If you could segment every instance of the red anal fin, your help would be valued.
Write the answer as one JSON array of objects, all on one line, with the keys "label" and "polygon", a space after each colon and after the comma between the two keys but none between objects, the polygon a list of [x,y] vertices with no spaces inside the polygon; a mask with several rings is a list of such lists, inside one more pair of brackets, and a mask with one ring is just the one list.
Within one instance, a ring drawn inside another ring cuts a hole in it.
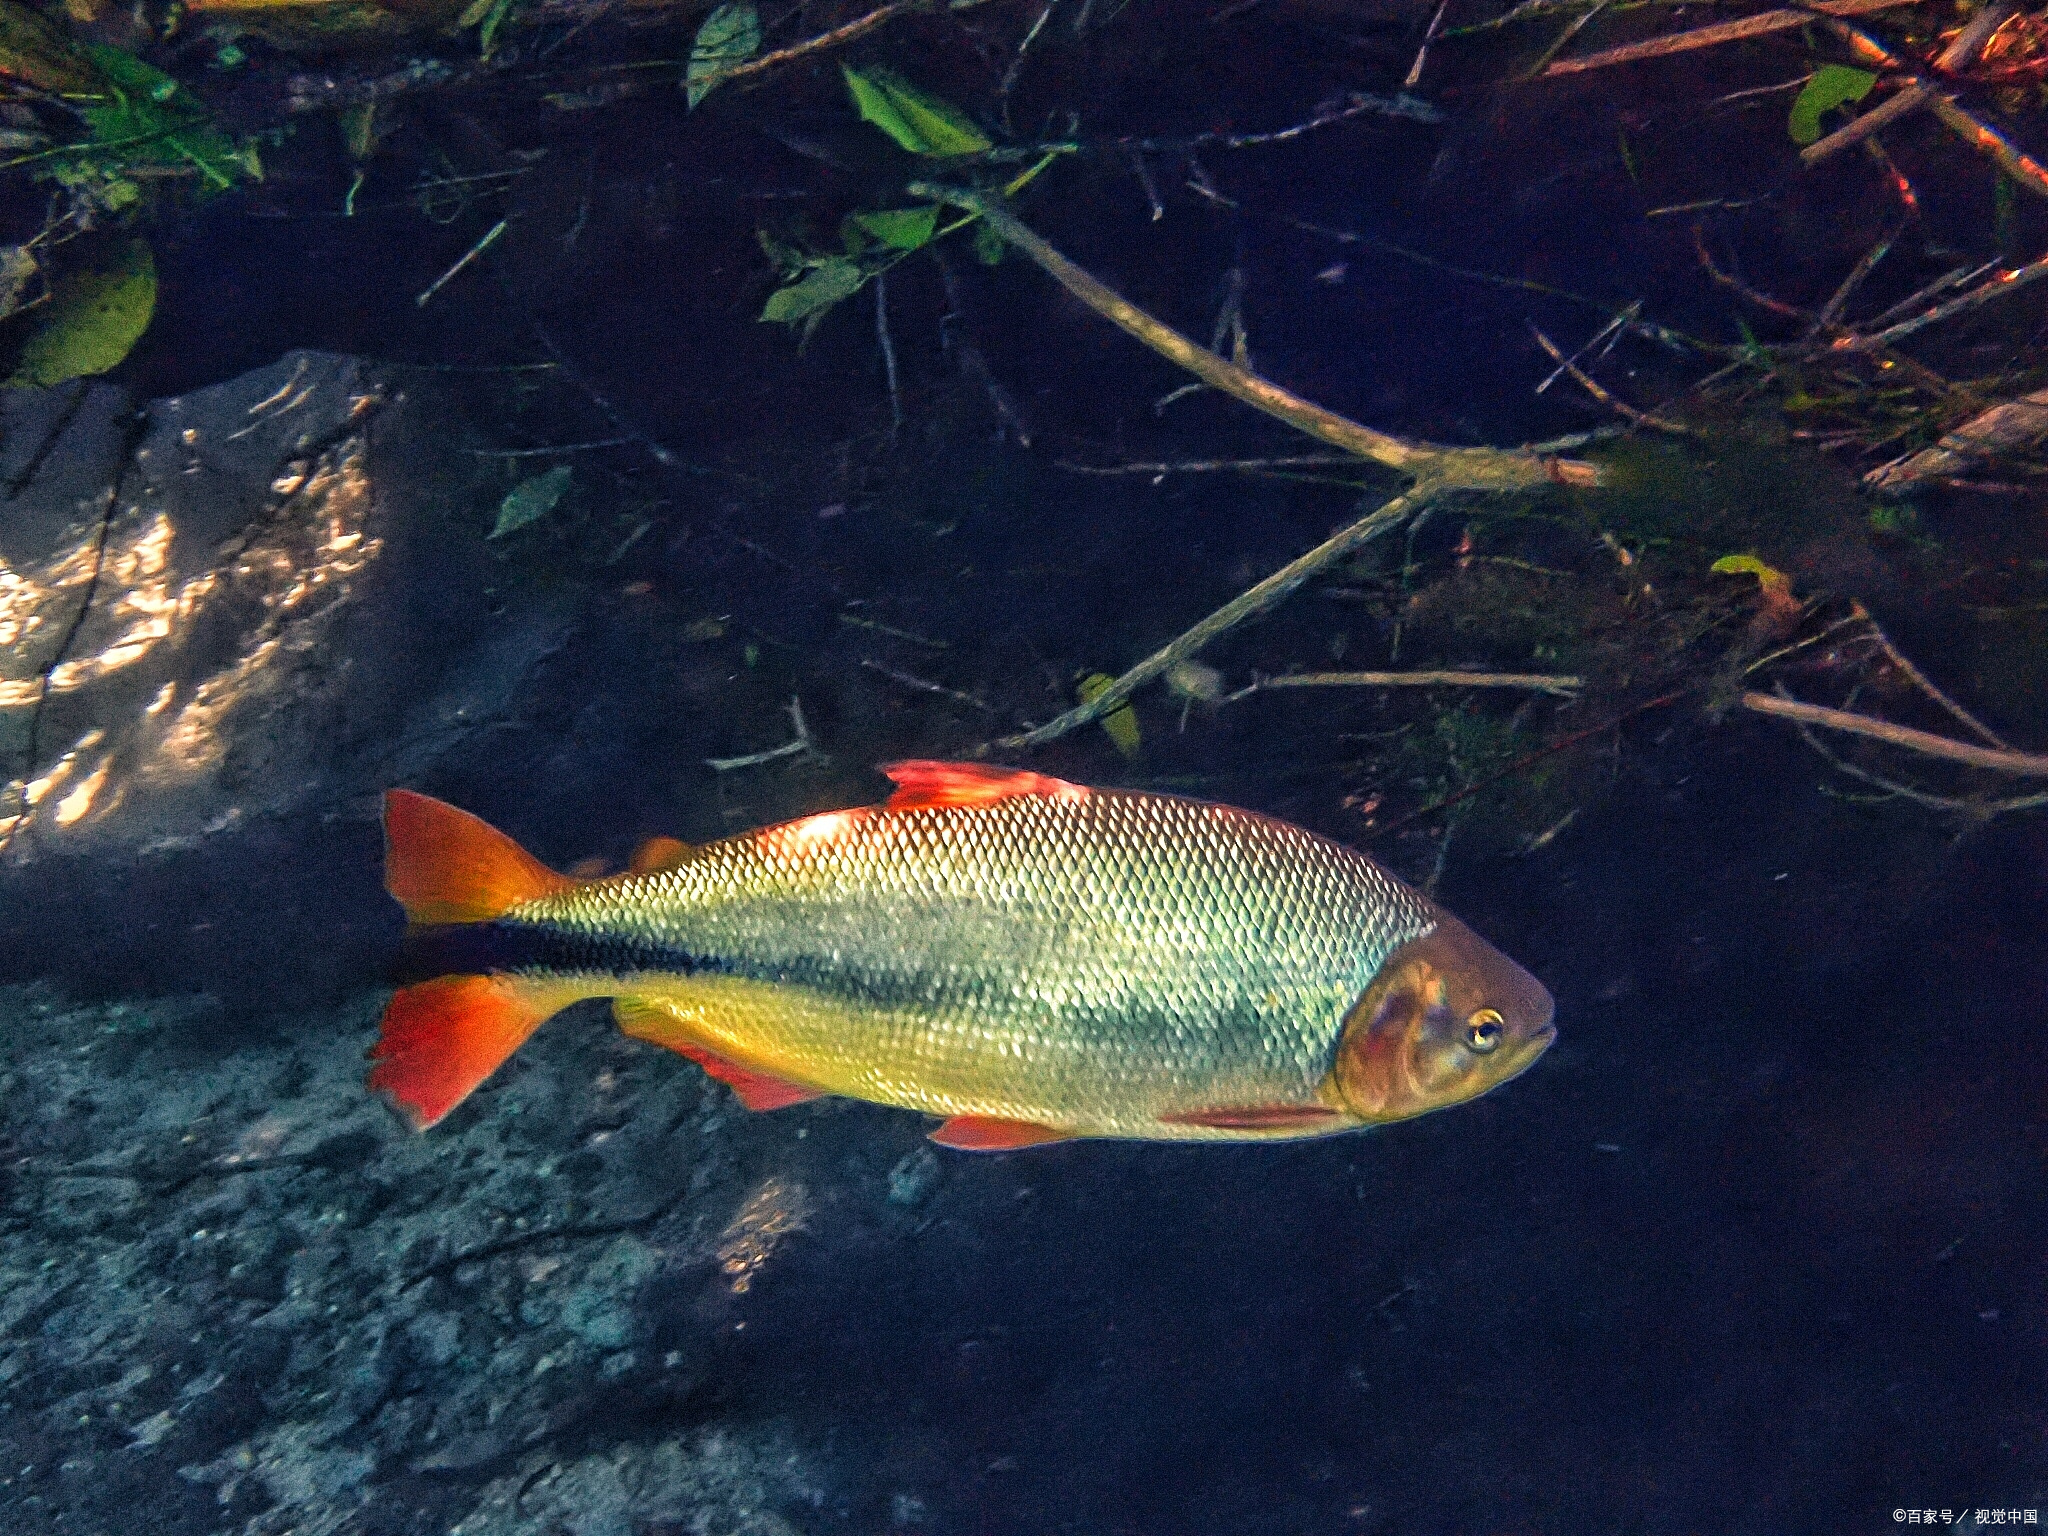
[{"label": "red anal fin", "polygon": [[417,1131],[439,1122],[504,1062],[550,1016],[578,998],[575,989],[523,982],[511,976],[446,976],[398,990],[386,1008],[379,1037],[367,1055],[377,1064],[368,1076],[368,1087],[384,1094]]},{"label": "red anal fin", "polygon": [[623,1033],[678,1052],[698,1063],[709,1075],[731,1086],[746,1108],[758,1112],[774,1110],[825,1096],[824,1092],[741,1065],[702,1044],[694,1037],[686,1020],[660,1005],[626,997],[615,998],[612,1009]]},{"label": "red anal fin", "polygon": [[1320,1125],[1331,1125],[1346,1118],[1339,1112],[1327,1107],[1308,1105],[1271,1104],[1230,1106],[1163,1114],[1158,1118],[1165,1123],[1224,1130],[1249,1130],[1308,1129]]},{"label": "red anal fin", "polygon": [[1070,1133],[1038,1123],[979,1116],[955,1116],[947,1119],[931,1133],[929,1139],[940,1145],[960,1150],[995,1151],[1016,1149],[1070,1139]]},{"label": "red anal fin", "polygon": [[392,789],[385,794],[386,888],[404,907],[411,923],[429,925],[490,921],[527,901],[575,886],[578,882],[546,867],[504,834],[468,812],[408,789]]},{"label": "red anal fin", "polygon": [[647,839],[635,850],[629,864],[629,873],[640,875],[677,868],[691,861],[698,851],[691,845],[668,836],[655,836]]},{"label": "red anal fin", "polygon": [[1086,787],[1038,773],[983,764],[926,760],[906,760],[883,765],[882,772],[898,786],[883,808],[891,813],[932,808],[985,806],[1018,796],[1043,796],[1064,799],[1085,798],[1090,792]]},{"label": "red anal fin", "polygon": [[671,1047],[694,1060],[711,1076],[731,1086],[742,1103],[751,1111],[766,1112],[824,1097],[822,1091],[746,1068],[700,1045],[677,1043]]}]

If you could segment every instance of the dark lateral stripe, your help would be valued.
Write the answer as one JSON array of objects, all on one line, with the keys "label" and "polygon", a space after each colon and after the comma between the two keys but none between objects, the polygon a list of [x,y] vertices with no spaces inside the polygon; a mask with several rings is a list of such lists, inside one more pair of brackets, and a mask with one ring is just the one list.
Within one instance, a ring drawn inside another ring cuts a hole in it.
[{"label": "dark lateral stripe", "polygon": [[695,955],[671,947],[608,936],[584,935],[512,921],[414,928],[408,932],[395,965],[393,980],[403,985],[450,974],[485,974],[498,971],[608,972],[621,975],[650,970],[687,974],[703,972],[731,973],[739,968],[715,958]]}]

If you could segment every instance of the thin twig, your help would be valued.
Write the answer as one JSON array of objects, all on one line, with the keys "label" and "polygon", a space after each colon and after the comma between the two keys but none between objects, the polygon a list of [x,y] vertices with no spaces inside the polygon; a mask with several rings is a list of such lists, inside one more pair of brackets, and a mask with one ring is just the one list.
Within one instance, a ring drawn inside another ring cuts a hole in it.
[{"label": "thin twig", "polygon": [[2048,777],[2048,755],[1979,746],[1853,712],[1811,704],[1778,695],[1746,690],[1739,702],[1754,712],[1874,739],[1928,756],[1973,767],[2025,777]]},{"label": "thin twig", "polygon": [[992,743],[996,750],[1017,750],[1045,744],[1116,710],[1136,691],[1235,626],[1274,607],[1322,569],[1424,510],[1445,489],[1440,482],[1426,481],[1380,506],[1230,601],[1164,647],[1124,673],[1099,694],[1044,725]]},{"label": "thin twig", "polygon": [[1973,267],[1958,267],[1862,323],[1866,325],[1881,328],[1932,303],[1935,298],[1951,289],[1974,282],[1999,266],[1995,258]]},{"label": "thin twig", "polygon": [[1867,251],[1820,310],[1808,338],[1810,340],[1836,327],[1851,298],[1890,251],[1907,226],[1902,223],[1891,230]]},{"label": "thin twig", "polygon": [[1987,801],[1977,797],[1945,796],[1918,789],[1846,761],[1827,749],[1810,726],[1794,721],[1794,728],[1808,748],[1839,772],[1869,784],[1891,797],[1903,798],[1932,809],[1986,817],[2048,804],[2048,792],[2040,792],[1998,800]]},{"label": "thin twig", "polygon": [[861,658],[860,665],[906,688],[943,697],[986,713],[996,713],[994,707],[975,696],[885,665],[872,658]]},{"label": "thin twig", "polygon": [[639,438],[622,437],[522,449],[494,449],[468,448],[465,452],[478,457],[503,458],[541,457],[575,452],[596,450],[625,445],[639,445]]},{"label": "thin twig", "polygon": [[1642,411],[1614,396],[1565,356],[1541,330],[1531,323],[1530,329],[1541,347],[1559,366],[1560,370],[1568,374],[1600,402],[1635,423],[1678,435],[1696,435],[1694,428]]},{"label": "thin twig", "polygon": [[1168,474],[1221,472],[1228,471],[1254,473],[1276,470],[1356,466],[1357,458],[1351,455],[1294,455],[1242,460],[1205,460],[1170,462],[1135,462],[1109,466],[1093,466],[1063,459],[1055,461],[1058,467],[1071,472],[1102,476],[1145,475],[1160,477]]},{"label": "thin twig", "polygon": [[813,54],[854,41],[900,15],[934,9],[933,0],[896,0],[839,27],[721,71],[714,82],[722,86],[759,75]]},{"label": "thin twig", "polygon": [[450,281],[474,262],[505,233],[509,220],[501,219],[460,258],[427,288],[416,296],[416,306],[423,307]]},{"label": "thin twig", "polygon": [[1989,157],[2017,184],[2039,196],[2048,197],[2048,168],[2016,147],[2003,133],[1964,110],[1951,95],[1937,94],[1928,101],[1929,109],[1947,126],[1975,148]]},{"label": "thin twig", "polygon": [[1885,347],[1897,340],[1976,308],[1995,299],[2020,290],[2048,276],[2048,254],[2020,267],[1996,271],[1989,280],[1958,297],[1874,333],[1845,334],[1830,342],[1830,350],[1836,352],[1866,352]]},{"label": "thin twig", "polygon": [[999,98],[1003,104],[1004,122],[1007,128],[1009,99],[1019,78],[1029,51],[1050,18],[1060,0],[1048,0],[1021,41],[1000,85]]},{"label": "thin twig", "polygon": [[896,354],[888,322],[886,288],[886,272],[877,275],[874,281],[877,336],[883,360],[891,413],[890,443],[895,443],[900,434],[904,419],[899,388]]},{"label": "thin twig", "polygon": [[2003,750],[2013,750],[2003,738],[1936,686],[1891,640],[1860,603],[1852,603],[1851,619],[1861,619],[1866,624],[1869,636],[1898,670],[1931,699],[1991,746]]},{"label": "thin twig", "polygon": [[1693,227],[1694,246],[1699,260],[1714,282],[1731,290],[1755,306],[1788,318],[1804,320],[1809,318],[1807,311],[1754,289],[1736,277],[1720,268],[1707,249],[1703,227],[1696,223]]},{"label": "thin twig", "polygon": [[793,739],[775,748],[730,758],[704,759],[705,765],[720,773],[757,766],[795,755],[819,756],[806,726],[798,699],[793,698],[788,708],[794,731]]},{"label": "thin twig", "polygon": [[1577,16],[1539,56],[1526,72],[1526,78],[1539,78],[1555,58],[1595,19],[1606,9],[1611,0],[1594,0],[1594,4]]},{"label": "thin twig", "polygon": [[1403,83],[1403,91],[1415,89],[1420,82],[1430,48],[1438,37],[1451,0],[1441,0],[1427,29],[1417,54]]},{"label": "thin twig", "polygon": [[1223,697],[1220,703],[1230,703],[1261,692],[1277,689],[1312,687],[1457,687],[1532,690],[1570,698],[1583,686],[1583,679],[1578,676],[1479,672],[1441,669],[1437,670],[1332,672],[1289,674],[1262,679]]}]

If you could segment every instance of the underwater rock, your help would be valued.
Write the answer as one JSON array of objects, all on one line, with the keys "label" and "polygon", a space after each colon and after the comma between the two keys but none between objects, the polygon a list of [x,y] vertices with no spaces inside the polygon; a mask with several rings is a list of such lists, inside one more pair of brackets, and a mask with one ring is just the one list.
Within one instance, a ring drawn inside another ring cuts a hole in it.
[{"label": "underwater rock", "polygon": [[[430,1136],[413,1136],[363,1090],[361,1052],[382,999],[368,995],[286,1037],[220,1040],[217,1006],[198,998],[77,1007],[45,988],[0,988],[0,1134],[9,1240],[0,1250],[0,1498],[10,1536],[129,1530],[125,1509],[150,1506],[157,1536],[408,1529],[638,1533],[653,1527],[777,1536],[793,1531],[782,1512],[817,1502],[817,1474],[774,1427],[731,1428],[709,1420],[697,1397],[716,1365],[731,1287],[709,1252],[722,1221],[752,1206],[734,1154],[764,1123],[724,1112],[725,1091],[655,1051],[620,1059],[608,1031],[553,1031],[483,1113],[461,1113]],[[586,1083],[603,1061],[615,1077],[605,1113],[657,1127],[670,1170],[685,1147],[691,1172],[657,1205],[641,1195],[647,1141],[595,1132],[582,1116],[517,1113],[549,1079]],[[113,1459],[119,1478],[87,1478],[62,1470]]]},{"label": "underwater rock", "polygon": [[[539,658],[561,642],[580,596],[568,586],[493,618],[502,571],[461,509],[480,471],[449,429],[445,401],[408,395],[370,365],[344,356],[299,351],[239,379],[137,408],[104,382],[0,395],[0,479],[10,500],[0,524],[0,915],[0,975],[101,977],[94,985],[153,987],[149,974],[177,973],[220,993],[223,976],[257,974],[259,956],[234,947],[288,910],[328,930],[335,977],[384,939],[339,928],[373,912],[375,796],[501,725]],[[181,891],[213,892],[212,909],[182,917]],[[325,862],[349,871],[348,906],[339,880],[304,877]]]},{"label": "underwater rock", "polygon": [[390,504],[373,486],[368,429],[385,393],[360,362],[301,352],[229,383],[126,412],[109,386],[23,392],[3,427],[28,460],[10,478],[16,508],[0,535],[0,737],[23,772],[0,793],[0,856],[14,863],[107,840],[133,847],[176,843],[294,803],[318,784],[349,705],[340,688],[360,667],[354,654],[334,652],[345,617],[383,578],[391,551]]}]

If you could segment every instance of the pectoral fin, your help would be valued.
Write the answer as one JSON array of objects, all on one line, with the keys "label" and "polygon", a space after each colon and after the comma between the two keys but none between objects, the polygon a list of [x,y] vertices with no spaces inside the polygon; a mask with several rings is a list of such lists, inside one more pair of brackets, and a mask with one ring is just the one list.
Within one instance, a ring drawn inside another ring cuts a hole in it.
[{"label": "pectoral fin", "polygon": [[623,1033],[678,1052],[697,1062],[709,1075],[731,1086],[746,1108],[757,1112],[772,1110],[823,1097],[822,1091],[764,1073],[729,1059],[703,1044],[690,1018],[655,1003],[627,997],[615,998],[612,1011]]},{"label": "pectoral fin", "polygon": [[956,1116],[947,1119],[931,1133],[929,1139],[940,1145],[962,1150],[992,1151],[1009,1150],[1069,1139],[1069,1133],[1043,1124],[978,1116]]}]

